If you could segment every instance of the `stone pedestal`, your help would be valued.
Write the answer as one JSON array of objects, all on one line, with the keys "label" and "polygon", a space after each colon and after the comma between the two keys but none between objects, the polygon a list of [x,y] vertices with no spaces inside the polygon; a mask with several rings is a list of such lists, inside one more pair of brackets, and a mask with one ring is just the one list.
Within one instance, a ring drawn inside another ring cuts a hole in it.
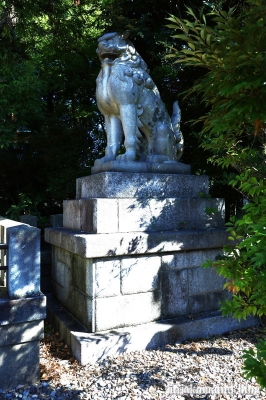
[{"label": "stone pedestal", "polygon": [[39,344],[44,334],[43,321],[46,317],[46,297],[41,294],[35,297],[27,297],[16,299],[10,299],[8,295],[1,290],[0,293],[0,389],[12,389],[19,385],[29,385],[37,383],[40,379],[39,352]]},{"label": "stone pedestal", "polygon": [[44,326],[43,322],[46,317],[46,297],[40,292],[40,230],[35,227],[26,224],[0,217],[0,265],[4,272],[0,286],[0,388],[5,390],[12,389],[21,384],[30,385],[37,383],[40,379],[39,343],[43,337]]},{"label": "stone pedestal", "polygon": [[[82,340],[86,340],[85,356],[81,354],[82,345],[77,347],[77,333],[71,321],[68,330],[61,328],[61,332],[81,363],[96,361],[105,354],[117,354],[117,346],[112,346],[114,329],[118,336],[139,329],[154,326],[146,331],[152,335],[145,343],[139,342],[140,348],[163,344],[162,341],[177,341],[185,337],[184,332],[178,335],[178,329],[173,333],[172,323],[177,327],[180,321],[202,318],[208,324],[208,315],[215,315],[219,319],[220,302],[228,296],[223,289],[224,280],[211,269],[202,269],[201,264],[208,259],[214,260],[216,256],[222,252],[222,247],[227,241],[227,234],[224,228],[224,200],[209,198],[208,192],[209,184],[207,176],[152,173],[102,172],[101,173],[78,179],[76,200],[64,201],[63,228],[47,228],[45,235],[46,241],[52,244],[53,252],[53,296],[68,313],[67,320],[76,319],[82,327]],[[106,338],[101,346],[106,346],[96,357],[89,343],[94,346],[99,334],[104,334]],[[211,330],[212,334],[232,329],[233,325],[227,319],[217,324],[217,329]],[[157,336],[165,339],[154,340],[160,323],[167,323],[171,325],[169,333]],[[133,348],[129,346],[119,346],[119,352]],[[187,337],[194,337],[192,332],[187,332]],[[58,317],[56,323],[65,319]],[[204,336],[202,327],[199,335]],[[84,339],[84,332],[90,336]],[[206,329],[206,334],[210,333],[210,329]]]}]

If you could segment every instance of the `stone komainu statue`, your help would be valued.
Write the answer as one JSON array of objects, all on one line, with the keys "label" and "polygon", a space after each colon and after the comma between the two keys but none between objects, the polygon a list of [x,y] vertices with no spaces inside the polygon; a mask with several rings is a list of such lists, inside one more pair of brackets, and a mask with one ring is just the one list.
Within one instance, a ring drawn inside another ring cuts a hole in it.
[{"label": "stone komainu statue", "polygon": [[[180,129],[180,111],[177,101],[173,107],[173,115],[171,119],[160,97],[159,91],[150,76],[145,62],[137,52],[134,46],[125,36],[115,32],[106,34],[99,38],[97,52],[101,61],[101,70],[97,79],[96,97],[98,106],[105,118],[105,126],[107,137],[107,144],[104,157],[95,161],[95,165],[99,165],[109,161],[139,161],[159,163],[178,161],[182,155],[183,145],[183,138]],[[124,138],[125,154],[118,154]]]}]

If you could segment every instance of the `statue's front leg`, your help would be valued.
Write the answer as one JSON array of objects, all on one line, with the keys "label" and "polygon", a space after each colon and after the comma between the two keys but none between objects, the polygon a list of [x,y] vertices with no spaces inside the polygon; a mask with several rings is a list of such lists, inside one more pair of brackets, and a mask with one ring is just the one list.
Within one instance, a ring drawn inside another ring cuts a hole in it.
[{"label": "statue's front leg", "polygon": [[121,121],[117,116],[105,116],[105,127],[107,138],[107,145],[105,151],[105,156],[100,159],[95,160],[95,164],[93,165],[98,165],[102,164],[106,162],[115,160],[121,146],[121,145],[123,134],[122,126]]},{"label": "statue's front leg", "polygon": [[125,138],[124,144],[125,148],[125,153],[118,156],[117,159],[121,161],[136,161],[137,144],[138,140],[137,135],[138,128],[137,127],[137,110],[135,104],[128,104],[120,106],[120,115]]}]

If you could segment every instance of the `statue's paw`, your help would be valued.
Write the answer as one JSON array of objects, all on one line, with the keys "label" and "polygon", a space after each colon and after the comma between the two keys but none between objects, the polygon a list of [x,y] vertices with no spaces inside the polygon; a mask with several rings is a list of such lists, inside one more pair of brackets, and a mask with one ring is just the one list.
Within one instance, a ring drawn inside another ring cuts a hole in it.
[{"label": "statue's paw", "polygon": [[115,159],[115,157],[111,156],[105,156],[99,159],[96,159],[94,163],[94,166],[98,166],[110,161],[114,161]]},{"label": "statue's paw", "polygon": [[134,161],[136,160],[136,156],[135,153],[127,152],[126,153],[118,155],[116,158],[117,161],[120,162],[127,162]]},{"label": "statue's paw", "polygon": [[100,159],[96,159],[94,163],[94,166],[98,166],[104,163],[104,159],[103,161],[104,157]]}]

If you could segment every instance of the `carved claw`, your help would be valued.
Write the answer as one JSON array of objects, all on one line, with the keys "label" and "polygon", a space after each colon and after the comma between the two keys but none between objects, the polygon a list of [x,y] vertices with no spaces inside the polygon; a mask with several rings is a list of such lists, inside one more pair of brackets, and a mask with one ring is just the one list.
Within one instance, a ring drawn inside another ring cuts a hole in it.
[{"label": "carved claw", "polygon": [[110,161],[114,161],[115,159],[115,157],[113,156],[108,155],[110,156],[105,156],[99,159],[96,159],[94,163],[94,166],[98,166]]}]

